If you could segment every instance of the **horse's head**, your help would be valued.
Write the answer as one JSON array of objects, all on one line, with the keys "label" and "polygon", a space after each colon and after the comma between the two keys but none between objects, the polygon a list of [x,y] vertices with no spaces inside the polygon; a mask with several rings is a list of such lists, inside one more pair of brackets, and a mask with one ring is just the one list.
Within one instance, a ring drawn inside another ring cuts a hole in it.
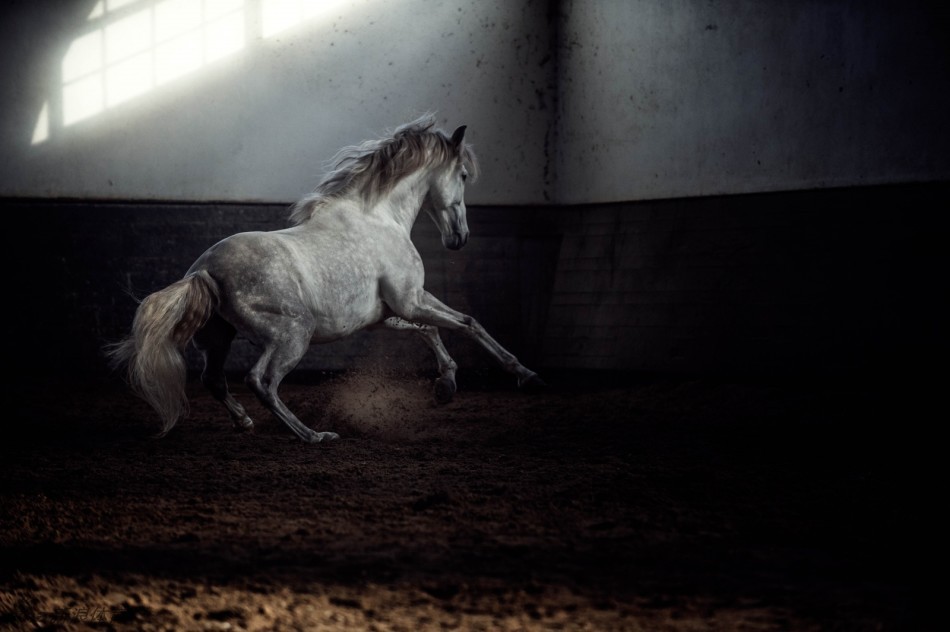
[{"label": "horse's head", "polygon": [[456,251],[466,244],[469,234],[467,223],[464,196],[465,183],[469,173],[466,163],[468,158],[463,140],[466,127],[463,125],[456,129],[450,140],[450,158],[431,170],[428,193],[422,206],[439,228],[443,245],[448,248]]}]

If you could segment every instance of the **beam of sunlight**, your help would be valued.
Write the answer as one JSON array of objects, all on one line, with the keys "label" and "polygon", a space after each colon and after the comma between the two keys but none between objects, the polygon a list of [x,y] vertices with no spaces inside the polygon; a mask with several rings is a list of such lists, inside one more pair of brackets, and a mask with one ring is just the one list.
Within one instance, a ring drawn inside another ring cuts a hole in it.
[{"label": "beam of sunlight", "polygon": [[83,76],[88,75],[101,69],[103,62],[103,39],[101,31],[93,31],[76,39],[71,43],[67,52],[63,59],[61,72],[63,82],[68,83]]},{"label": "beam of sunlight", "polygon": [[245,34],[244,17],[241,12],[237,11],[209,21],[204,31],[205,51],[205,63],[209,63],[225,57],[237,52],[245,46]]},{"label": "beam of sunlight", "polygon": [[283,32],[342,4],[342,0],[99,0],[89,13],[84,26],[69,46],[61,62],[59,87],[61,99],[53,99],[43,105],[32,139],[34,145],[46,142],[61,130],[100,114],[108,109],[130,101],[245,49],[249,38],[270,37]]},{"label": "beam of sunlight", "polygon": [[108,10],[111,11],[115,11],[127,6],[135,4],[139,0],[107,0]]},{"label": "beam of sunlight", "polygon": [[335,6],[342,4],[341,0],[261,0],[261,24],[262,36],[266,38],[274,36],[295,26],[302,22],[326,13]]},{"label": "beam of sunlight", "polygon": [[202,53],[204,44],[200,33],[196,31],[192,31],[183,33],[163,42],[156,47],[155,54],[155,82],[160,85],[197,70],[202,66]]},{"label": "beam of sunlight", "polygon": [[68,126],[99,113],[104,109],[103,79],[97,74],[63,86],[62,96],[63,100],[63,125]]},{"label": "beam of sunlight", "polygon": [[[61,126],[67,127],[101,113],[105,110],[145,94],[157,87],[189,74],[211,63],[229,56],[243,49],[246,43],[246,17],[245,0],[165,0],[158,2],[144,2],[140,0],[100,0],[87,17],[87,30],[70,43],[61,65],[62,115]],[[33,145],[48,140],[52,130],[47,107],[45,133],[34,132]]]},{"label": "beam of sunlight", "polygon": [[31,144],[35,145],[44,142],[49,138],[49,101],[45,101],[42,106],[33,132]]}]

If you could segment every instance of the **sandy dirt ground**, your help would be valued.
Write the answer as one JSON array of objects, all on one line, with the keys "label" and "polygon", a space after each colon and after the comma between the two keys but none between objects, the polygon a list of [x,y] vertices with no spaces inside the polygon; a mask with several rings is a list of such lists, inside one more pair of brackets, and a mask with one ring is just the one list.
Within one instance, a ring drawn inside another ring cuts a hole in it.
[{"label": "sandy dirt ground", "polygon": [[39,381],[10,395],[19,403],[0,451],[0,630],[927,630],[920,612],[918,561],[910,552],[919,534],[911,488],[909,418],[903,398],[878,387],[551,373],[545,393],[519,393],[506,377],[487,371],[459,373],[459,392],[448,406],[433,404],[429,376],[362,371],[306,375],[284,383],[282,397],[310,427],[342,434],[332,444],[304,445],[253,401],[243,384],[233,389],[258,423],[251,435],[231,431],[223,410],[195,381],[190,382],[191,415],[162,440],[149,437],[158,428],[154,415],[117,380]]}]

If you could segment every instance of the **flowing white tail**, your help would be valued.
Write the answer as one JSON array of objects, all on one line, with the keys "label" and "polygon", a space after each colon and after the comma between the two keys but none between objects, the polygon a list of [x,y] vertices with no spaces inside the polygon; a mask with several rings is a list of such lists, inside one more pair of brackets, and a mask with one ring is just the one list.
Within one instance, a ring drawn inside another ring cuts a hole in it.
[{"label": "flowing white tail", "polygon": [[134,391],[152,406],[161,417],[162,429],[158,436],[166,435],[179,419],[188,413],[188,404],[185,387],[187,370],[184,354],[185,346],[210,317],[218,302],[217,283],[204,271],[199,271],[147,296],[137,308],[129,336],[109,348],[107,352],[114,367],[126,366],[128,380]]}]

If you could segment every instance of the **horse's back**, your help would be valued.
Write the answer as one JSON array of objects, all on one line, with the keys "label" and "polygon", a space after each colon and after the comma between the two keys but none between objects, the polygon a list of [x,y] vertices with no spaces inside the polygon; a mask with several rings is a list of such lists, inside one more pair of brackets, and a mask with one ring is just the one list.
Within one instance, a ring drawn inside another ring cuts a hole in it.
[{"label": "horse's back", "polygon": [[314,340],[332,340],[379,321],[385,310],[379,295],[380,262],[371,248],[360,247],[360,240],[355,234],[324,230],[292,229],[276,231],[257,231],[238,233],[216,243],[196,260],[189,272],[205,271],[218,283],[220,298],[219,313],[240,330],[251,330],[260,313],[292,315],[313,321]]},{"label": "horse's back", "polygon": [[250,231],[235,234],[221,240],[206,250],[191,266],[188,273],[204,271],[218,284],[222,302],[232,301],[240,297],[244,302],[265,305],[277,302],[286,303],[299,293],[298,289],[302,272],[300,263],[301,249],[281,235],[279,231]]}]

